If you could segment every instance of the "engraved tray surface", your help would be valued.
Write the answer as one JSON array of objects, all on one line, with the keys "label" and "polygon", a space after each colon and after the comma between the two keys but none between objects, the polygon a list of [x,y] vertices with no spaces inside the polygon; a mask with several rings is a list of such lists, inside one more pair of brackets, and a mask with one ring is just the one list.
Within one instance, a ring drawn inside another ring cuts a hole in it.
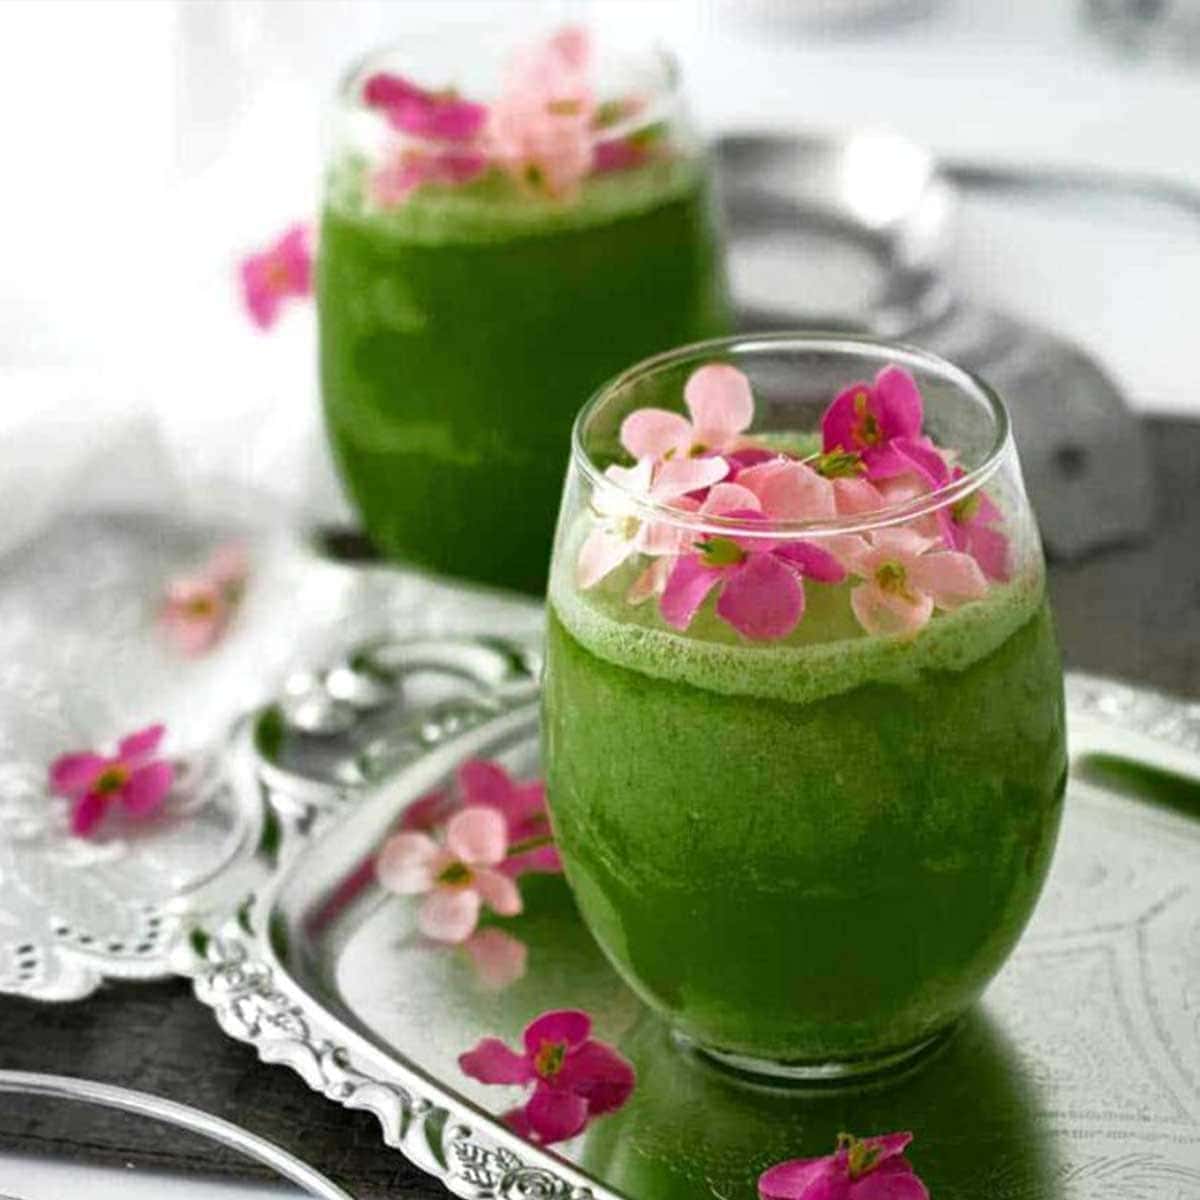
[{"label": "engraved tray surface", "polygon": [[[257,893],[224,921],[203,917],[189,939],[190,962],[176,961],[229,1034],[254,1045],[263,1061],[288,1064],[333,1101],[377,1114],[384,1139],[462,1196],[753,1197],[757,1172],[777,1160],[826,1152],[838,1130],[914,1129],[913,1160],[937,1199],[1190,1200],[1200,1197],[1200,795],[1191,783],[1174,784],[1193,804],[1192,813],[1129,795],[1088,767],[1093,752],[1116,754],[1200,782],[1200,707],[1078,675],[1067,686],[1075,764],[1055,866],[1037,913],[1017,952],[953,1040],[933,1060],[903,1079],[851,1092],[802,1092],[748,1086],[682,1054],[615,976],[580,923],[561,879],[525,878],[526,913],[505,925],[530,947],[526,976],[498,994],[479,985],[463,952],[423,943],[414,933],[412,904],[385,894],[373,880],[372,857],[407,803],[447,780],[468,756],[498,757],[520,775],[538,771],[535,664],[523,647],[492,641],[441,641],[371,645],[297,688],[242,729],[235,746],[232,788],[274,833],[256,853]],[[515,1041],[531,1016],[559,1005],[584,1007],[596,1015],[598,1035],[617,1043],[638,1069],[639,1085],[627,1107],[550,1151],[516,1139],[498,1118],[520,1098],[519,1090],[478,1086],[457,1070],[456,1056],[487,1034]]]}]

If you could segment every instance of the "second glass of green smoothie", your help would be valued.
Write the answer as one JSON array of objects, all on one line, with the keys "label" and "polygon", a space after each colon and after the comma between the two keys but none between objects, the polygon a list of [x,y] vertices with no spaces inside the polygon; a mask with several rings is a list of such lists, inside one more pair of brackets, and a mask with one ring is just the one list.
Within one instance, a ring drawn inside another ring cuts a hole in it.
[{"label": "second glass of green smoothie", "polygon": [[568,879],[585,922],[623,977],[682,1037],[725,1065],[756,1074],[807,1080],[852,1077],[904,1063],[949,1031],[1011,952],[1040,894],[1057,834],[1066,774],[1061,668],[1045,592],[1042,555],[1002,402],[984,383],[924,352],[863,339],[797,335],[720,341],[667,354],[632,368],[598,393],[577,420],[552,569],[542,719],[549,808]]},{"label": "second glass of green smoothie", "polygon": [[728,331],[729,313],[711,209],[708,164],[683,111],[675,65],[665,54],[600,46],[576,28],[521,48],[454,37],[372,57],[350,76],[339,98],[320,234],[317,274],[321,381],[328,430],[337,466],[372,540],[387,555],[434,571],[531,592],[543,590],[564,455],[578,399],[629,362],[675,345]]}]

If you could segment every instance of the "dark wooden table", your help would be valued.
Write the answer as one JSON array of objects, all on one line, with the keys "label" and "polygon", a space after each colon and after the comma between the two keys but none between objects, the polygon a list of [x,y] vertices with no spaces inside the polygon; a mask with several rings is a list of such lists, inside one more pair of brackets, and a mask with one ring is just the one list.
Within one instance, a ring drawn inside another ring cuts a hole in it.
[{"label": "dark wooden table", "polygon": [[[289,1070],[259,1064],[251,1049],[227,1038],[181,980],[147,985],[111,985],[87,1001],[56,1007],[0,996],[0,1063],[9,1068],[67,1073],[144,1090],[191,1104],[242,1125],[283,1146],[330,1175],[363,1200],[399,1196],[442,1198],[446,1192],[382,1145],[374,1117],[344,1110],[315,1094]],[[1142,544],[1110,550],[1083,562],[1051,565],[1051,587],[1068,667],[1120,677],[1194,698],[1200,697],[1200,423],[1155,418],[1147,423],[1156,469],[1158,519],[1153,537]],[[258,1169],[233,1155],[123,1116],[98,1114],[0,1096],[0,1149],[219,1174],[258,1175]]]}]

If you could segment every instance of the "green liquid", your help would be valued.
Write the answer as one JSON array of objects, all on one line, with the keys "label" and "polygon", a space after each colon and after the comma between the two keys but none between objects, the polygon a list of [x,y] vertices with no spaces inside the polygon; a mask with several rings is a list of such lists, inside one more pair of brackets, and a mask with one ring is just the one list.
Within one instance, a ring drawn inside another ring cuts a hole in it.
[{"label": "green liquid", "polygon": [[[678,1029],[709,1048],[780,1062],[815,1063],[873,1057],[917,1045],[961,1016],[1001,965],[1022,931],[1042,886],[1057,833],[1066,773],[1064,713],[1058,651],[1039,580],[1011,586],[932,624],[911,644],[859,637],[776,647],[730,646],[648,630],[564,590],[550,615],[543,721],[550,807],[570,882],[588,926],[628,982]],[[811,636],[821,617],[814,609],[801,627]]]},{"label": "green liquid", "polygon": [[695,164],[680,162],[649,167],[590,182],[574,204],[551,204],[508,195],[492,180],[457,194],[420,193],[394,213],[367,213],[335,188],[323,215],[317,281],[322,386],[329,436],[343,479],[372,539],[386,554],[430,569],[532,592],[542,591],[573,418],[580,405],[604,380],[649,354],[728,331],[729,318],[703,174]]}]

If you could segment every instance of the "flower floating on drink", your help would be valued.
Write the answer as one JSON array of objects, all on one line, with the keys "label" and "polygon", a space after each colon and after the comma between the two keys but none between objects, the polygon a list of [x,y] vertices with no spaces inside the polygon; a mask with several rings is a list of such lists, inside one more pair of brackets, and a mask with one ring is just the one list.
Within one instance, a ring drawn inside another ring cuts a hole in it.
[{"label": "flower floating on drink", "polygon": [[644,106],[640,96],[630,94],[600,101],[595,88],[592,43],[586,32],[572,26],[516,55],[505,75],[499,95],[488,105],[463,97],[452,87],[429,89],[401,75],[381,71],[367,78],[361,89],[361,103],[381,116],[394,140],[387,157],[368,177],[368,194],[375,207],[391,208],[405,203],[416,190],[429,187],[458,188],[483,179],[509,180],[519,192],[557,200],[573,199],[588,177],[627,171],[666,155],[665,131],[661,125],[637,123]]},{"label": "flower floating on drink", "polygon": [[929,1192],[903,1154],[914,1136],[906,1131],[863,1138],[844,1133],[839,1135],[835,1152],[825,1157],[793,1160],[770,1168],[759,1177],[758,1186],[760,1200],[929,1200]]},{"label": "flower floating on drink", "polygon": [[52,791],[71,800],[71,832],[78,837],[90,837],[114,804],[132,818],[148,818],[158,812],[174,782],[175,771],[171,762],[155,757],[165,733],[164,725],[156,724],[130,734],[119,742],[114,754],[107,755],[91,750],[67,753],[57,758],[49,768],[49,781]]},{"label": "flower floating on drink", "polygon": [[624,1105],[634,1089],[636,1078],[633,1066],[610,1045],[591,1037],[592,1019],[586,1012],[568,1009],[544,1012],[524,1029],[522,1050],[513,1050],[495,1037],[484,1038],[473,1049],[459,1056],[459,1065],[467,1076],[489,1085],[534,1086],[526,1103],[506,1113],[503,1119],[516,1133],[542,1144],[561,1142],[577,1135],[595,1118],[614,1111]]},{"label": "flower floating on drink", "polygon": [[[923,432],[923,401],[914,378],[897,365],[883,368],[872,383],[855,382],[836,395],[821,420],[821,449],[803,453],[751,432],[755,402],[747,376],[729,364],[713,363],[693,371],[682,393],[690,417],[659,407],[631,411],[620,426],[620,445],[634,465],[610,464],[591,499],[589,522],[576,558],[576,585],[590,591],[612,577],[631,605],[657,595],[660,619],[671,628],[686,632],[711,598],[714,615],[747,640],[764,641],[789,638],[805,616],[808,588],[838,588],[858,625],[870,635],[912,638],[934,617],[985,597],[991,585],[1008,579],[1008,545],[1002,509],[980,488],[939,506],[937,496],[966,477],[948,449],[937,445]],[[855,519],[899,506],[898,517],[869,533],[854,532]],[[617,570],[633,562],[633,579]]]}]

